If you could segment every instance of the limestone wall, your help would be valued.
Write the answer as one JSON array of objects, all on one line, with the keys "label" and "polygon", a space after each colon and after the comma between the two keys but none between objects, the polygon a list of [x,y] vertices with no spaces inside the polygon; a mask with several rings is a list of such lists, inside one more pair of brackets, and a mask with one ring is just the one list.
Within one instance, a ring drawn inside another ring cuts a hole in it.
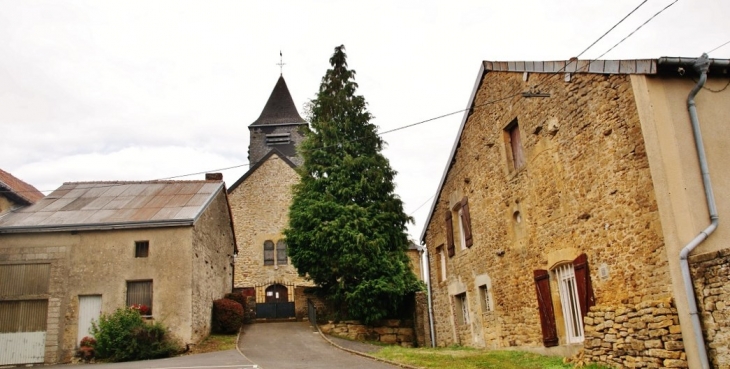
[{"label": "limestone wall", "polygon": [[330,322],[319,326],[323,333],[361,341],[376,341],[388,344],[395,344],[407,347],[413,347],[415,342],[412,321],[404,320],[386,320],[376,326],[367,326],[357,321],[343,321],[338,323]]},{"label": "limestone wall", "polygon": [[233,284],[233,271],[234,237],[225,192],[221,191],[215,197],[206,210],[195,223],[192,234],[193,263],[192,272],[192,304],[191,335],[185,339],[187,343],[197,343],[210,333],[213,301],[224,297],[225,293],[231,293]]},{"label": "limestone wall", "polygon": [[584,320],[586,334],[583,357],[585,361],[599,363],[619,368],[688,368],[677,311],[671,299],[661,301],[648,301],[633,305],[605,306],[594,306]]},{"label": "limestone wall", "polygon": [[715,369],[730,369],[730,248],[698,255],[690,257],[691,268],[698,306],[701,316],[702,326],[705,337],[705,342],[710,360]]},{"label": "limestone wall", "polygon": [[296,270],[290,262],[285,265],[264,265],[263,245],[267,239],[275,243],[284,237],[282,232],[288,223],[288,211],[292,196],[291,187],[300,180],[295,170],[277,156],[273,155],[252,173],[237,187],[230,191],[229,200],[234,220],[235,233],[239,252],[235,262],[234,287],[247,287],[276,282],[286,284],[309,285],[303,278],[299,277]]},{"label": "limestone wall", "polygon": [[[670,284],[661,228],[639,120],[630,81],[627,76],[574,74],[567,83],[563,75],[529,74],[525,82],[523,73],[489,72],[483,78],[441,191],[437,196],[435,209],[424,235],[430,256],[437,344],[441,346],[456,344],[478,347],[543,347],[533,271],[539,269],[548,270],[583,253],[587,255],[596,303],[602,306],[617,306],[664,299],[670,297]],[[455,224],[456,255],[446,258],[446,281],[437,281],[441,261],[436,248],[447,243],[444,215],[463,197],[468,197],[474,246],[461,249],[458,228]],[[507,129],[516,120],[526,161],[523,168],[514,170]],[[551,270],[551,292],[560,344],[565,345],[565,329],[557,283]],[[454,296],[465,292],[470,320],[468,324],[460,323]],[[478,289],[489,280],[491,307],[485,309]],[[538,83],[540,93],[547,93],[550,97],[524,97],[514,92],[527,91]],[[511,98],[494,101],[506,95]]]}]

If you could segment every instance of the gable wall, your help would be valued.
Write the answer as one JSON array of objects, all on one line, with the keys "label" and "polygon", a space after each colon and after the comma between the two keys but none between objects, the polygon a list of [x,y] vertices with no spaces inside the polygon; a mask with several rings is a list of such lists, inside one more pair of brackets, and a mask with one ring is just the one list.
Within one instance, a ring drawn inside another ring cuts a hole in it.
[{"label": "gable wall", "polygon": [[276,281],[284,283],[305,283],[291,264],[277,267],[263,265],[263,245],[266,240],[277,241],[284,238],[282,232],[288,223],[288,211],[292,198],[292,186],[298,182],[299,177],[295,170],[276,155],[272,155],[237,187],[228,195],[234,220],[235,233],[239,252],[236,259],[234,287],[250,287]]},{"label": "gable wall", "polygon": [[233,272],[234,237],[225,192],[221,190],[196,222],[192,234],[192,316],[191,320],[192,326],[190,342],[197,343],[210,333],[212,314],[212,300],[223,298],[225,294],[232,292]]},{"label": "gable wall", "polygon": [[[446,243],[445,211],[465,195],[469,200],[474,245],[463,251],[459,245],[458,221],[453,219],[457,254],[447,260],[447,281],[433,283],[437,345],[444,346],[456,343],[480,347],[542,347],[542,337],[532,270],[547,269],[559,262],[572,260],[581,253],[587,254],[597,305],[618,305],[667,298],[670,292],[666,257],[648,163],[629,77],[618,75],[573,75],[570,82],[563,81],[564,75],[531,74],[525,83],[522,73],[489,72],[484,77],[473,105],[478,106],[539,84],[539,91],[551,94],[547,98],[519,96],[474,109],[465,126],[450,170],[440,193],[425,236],[430,255],[431,275],[437,276],[440,263],[436,247]],[[516,117],[527,162],[521,170],[512,170],[504,130]],[[466,291],[471,320],[469,325],[458,324],[453,295]],[[562,345],[565,336],[557,285],[551,272],[551,287],[557,327]],[[491,281],[493,312],[483,312],[479,303],[478,284]],[[607,272],[606,278],[599,278],[598,271],[602,264]],[[515,212],[520,213],[521,223],[516,223]]]}]

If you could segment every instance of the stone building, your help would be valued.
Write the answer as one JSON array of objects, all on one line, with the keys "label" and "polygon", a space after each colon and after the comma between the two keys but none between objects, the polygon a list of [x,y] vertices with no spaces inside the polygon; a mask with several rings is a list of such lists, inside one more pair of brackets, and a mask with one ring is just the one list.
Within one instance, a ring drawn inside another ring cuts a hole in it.
[{"label": "stone building", "polygon": [[239,251],[236,260],[234,287],[250,296],[255,296],[257,303],[256,318],[288,318],[296,316],[303,317],[306,307],[297,293],[303,293],[302,286],[311,286],[311,283],[300,277],[288,258],[286,245],[282,231],[288,224],[288,212],[292,197],[292,186],[300,180],[295,168],[303,162],[296,150],[297,146],[304,138],[309,125],[298,113],[283,76],[280,76],[259,118],[249,126],[250,141],[249,152],[250,169],[230,187],[228,191]]},{"label": "stone building", "polygon": [[1,169],[0,170],[0,215],[17,208],[31,205],[45,196],[33,186],[17,178],[11,174]]},{"label": "stone building", "polygon": [[[717,229],[691,253],[694,289],[685,290],[680,253],[696,237],[701,240],[715,208],[706,197],[687,101],[691,90],[699,90],[694,100],[704,141],[703,145],[720,219],[730,219],[730,176],[723,151],[730,146],[730,98],[728,60],[681,58],[660,59],[535,62],[483,62],[421,238],[428,248],[437,345],[457,344],[487,348],[517,347],[558,355],[573,356],[618,367],[701,367],[703,339],[693,332],[693,303],[697,294],[706,350],[715,367],[730,368],[728,321],[728,246],[730,242],[730,224],[721,220]],[[709,68],[704,88],[695,87],[703,77],[693,68],[696,61]]]},{"label": "stone building", "polygon": [[146,319],[162,322],[181,343],[196,343],[210,333],[212,302],[232,290],[233,258],[236,246],[225,186],[221,181],[85,182],[67,183],[33,205],[16,210],[0,218],[0,365],[68,362],[81,339],[89,334],[90,323],[102,313],[112,313],[118,308],[135,304],[147,306]]}]

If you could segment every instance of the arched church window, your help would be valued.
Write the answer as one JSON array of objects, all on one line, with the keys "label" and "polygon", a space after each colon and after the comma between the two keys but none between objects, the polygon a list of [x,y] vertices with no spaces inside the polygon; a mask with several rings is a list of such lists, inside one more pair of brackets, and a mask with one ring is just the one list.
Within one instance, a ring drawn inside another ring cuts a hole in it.
[{"label": "arched church window", "polygon": [[273,241],[267,239],[264,243],[264,265],[274,265],[274,245]]},{"label": "arched church window", "polygon": [[280,265],[284,265],[288,264],[287,253],[287,245],[284,240],[279,240],[277,243],[276,248],[277,264]]}]

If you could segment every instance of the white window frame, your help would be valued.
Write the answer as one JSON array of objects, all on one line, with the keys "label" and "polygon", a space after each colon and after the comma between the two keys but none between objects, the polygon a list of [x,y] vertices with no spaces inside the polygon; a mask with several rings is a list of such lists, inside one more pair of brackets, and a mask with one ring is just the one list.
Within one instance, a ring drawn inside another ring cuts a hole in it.
[{"label": "white window frame", "polygon": [[460,246],[461,250],[466,250],[465,229],[464,229],[462,213],[463,215],[463,208],[460,207],[457,212],[459,229],[460,237]]},{"label": "white window frame", "polygon": [[568,263],[557,266],[554,270],[559,289],[563,318],[565,325],[566,339],[568,344],[575,343],[582,343],[584,340],[584,329],[580,305],[579,304],[577,287],[574,268],[572,264]]}]

